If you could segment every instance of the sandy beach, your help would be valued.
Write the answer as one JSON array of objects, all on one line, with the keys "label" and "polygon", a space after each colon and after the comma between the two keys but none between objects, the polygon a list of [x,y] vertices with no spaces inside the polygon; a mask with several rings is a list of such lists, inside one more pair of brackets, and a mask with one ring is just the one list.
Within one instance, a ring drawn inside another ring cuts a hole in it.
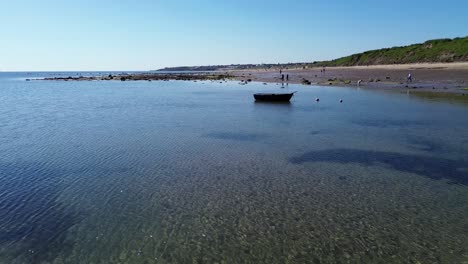
[{"label": "sandy beach", "polygon": [[[279,69],[265,70],[228,71],[228,75],[233,75],[237,79],[241,81],[250,79],[252,81],[272,83],[277,83],[286,82],[286,76],[289,75],[289,83],[310,83],[314,85],[357,86],[360,79],[360,87],[367,88],[392,90],[406,92],[409,90],[412,92],[439,92],[463,95],[468,95],[468,62],[461,62],[459,63],[451,63],[388,65],[365,66],[343,67],[327,67],[324,72],[322,68],[294,69],[282,69],[285,78],[282,82]],[[407,77],[410,72],[413,78],[412,82],[407,82]]]}]

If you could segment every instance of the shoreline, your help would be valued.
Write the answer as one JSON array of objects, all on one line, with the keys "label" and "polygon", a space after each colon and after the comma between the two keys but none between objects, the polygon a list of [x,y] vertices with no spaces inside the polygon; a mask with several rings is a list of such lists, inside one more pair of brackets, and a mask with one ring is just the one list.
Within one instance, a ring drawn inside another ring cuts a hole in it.
[{"label": "shoreline", "polygon": [[[270,83],[283,83],[313,85],[347,87],[357,87],[360,80],[359,87],[364,88],[405,92],[409,91],[413,92],[448,93],[456,95],[468,95],[468,62],[464,63],[454,63],[418,64],[396,65],[359,66],[347,67],[326,67],[324,73],[322,67],[302,69],[283,69],[282,72],[286,78],[282,81],[280,73],[278,69],[270,70],[241,70],[225,71],[225,73],[235,76],[235,79],[241,81],[248,79],[259,82]],[[413,82],[407,82],[406,78],[410,72],[413,77]],[[288,74],[289,80],[285,81]]]},{"label": "shoreline", "polygon": [[[468,95],[468,62],[461,63],[434,63],[395,65],[360,66],[346,67],[319,67],[302,69],[281,69],[285,80],[281,79],[279,69],[229,70],[207,72],[149,73],[110,74],[105,76],[52,77],[32,80],[61,81],[167,81],[172,80],[195,81],[218,81],[235,80],[245,84],[249,82],[270,83],[282,83],[325,86],[346,87],[357,87],[370,89],[417,93],[419,92],[439,94]],[[410,72],[413,77],[413,82],[407,82],[406,77]]]}]

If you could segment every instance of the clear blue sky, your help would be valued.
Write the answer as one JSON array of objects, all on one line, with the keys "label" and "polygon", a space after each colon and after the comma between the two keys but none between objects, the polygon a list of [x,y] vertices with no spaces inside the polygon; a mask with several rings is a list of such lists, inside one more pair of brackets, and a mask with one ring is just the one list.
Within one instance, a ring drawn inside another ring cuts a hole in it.
[{"label": "clear blue sky", "polygon": [[266,63],[311,61],[331,59],[371,49],[410,44],[436,38],[450,38],[468,35],[468,0],[423,1],[329,0],[325,1],[301,0],[282,1],[270,0],[198,0],[142,0],[138,1],[120,0],[77,0],[73,1],[33,0],[0,0],[0,71],[85,70],[149,70],[167,66],[245,63]]}]

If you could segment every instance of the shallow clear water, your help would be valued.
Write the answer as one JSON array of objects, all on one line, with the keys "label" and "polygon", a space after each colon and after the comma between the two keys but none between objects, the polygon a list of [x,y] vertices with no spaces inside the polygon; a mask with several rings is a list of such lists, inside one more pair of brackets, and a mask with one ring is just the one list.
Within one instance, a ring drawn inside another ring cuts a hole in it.
[{"label": "shallow clear water", "polygon": [[[47,77],[50,73],[0,73],[0,263],[187,263],[191,262],[220,263],[409,263],[459,263],[468,259],[468,105],[426,101],[410,96],[346,88],[316,87],[292,85],[282,90],[278,85],[249,84],[242,87],[235,82],[68,82],[24,81],[35,76]],[[299,91],[290,104],[253,103],[252,92]]]}]

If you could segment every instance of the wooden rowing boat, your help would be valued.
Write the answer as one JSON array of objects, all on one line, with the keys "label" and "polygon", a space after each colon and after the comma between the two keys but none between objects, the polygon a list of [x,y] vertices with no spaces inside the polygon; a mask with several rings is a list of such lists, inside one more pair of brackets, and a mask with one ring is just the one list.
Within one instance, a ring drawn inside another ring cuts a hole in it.
[{"label": "wooden rowing boat", "polygon": [[254,97],[256,101],[271,102],[289,102],[292,97],[296,92],[292,92],[294,93],[260,93],[254,94]]}]

